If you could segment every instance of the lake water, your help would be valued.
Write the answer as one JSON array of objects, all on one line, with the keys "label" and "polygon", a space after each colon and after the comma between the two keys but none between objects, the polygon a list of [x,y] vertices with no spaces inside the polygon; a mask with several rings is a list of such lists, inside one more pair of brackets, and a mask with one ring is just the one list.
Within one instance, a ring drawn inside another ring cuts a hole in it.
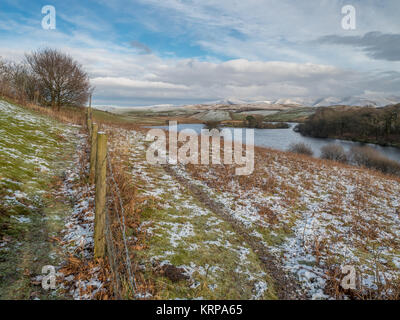
[{"label": "lake water", "polygon": [[[292,143],[298,143],[302,142],[309,145],[312,149],[315,156],[319,157],[321,153],[320,151],[323,146],[334,143],[342,145],[347,152],[351,147],[367,145],[372,147],[380,152],[389,158],[400,162],[400,148],[386,147],[373,144],[361,144],[363,143],[334,139],[329,139],[306,137],[292,130],[296,124],[291,123],[289,129],[254,129],[254,144],[257,146],[266,147],[278,150],[286,151]],[[204,127],[204,124],[178,124],[178,131],[186,129],[192,129],[199,134]],[[151,128],[159,128],[168,130],[168,126],[159,126]],[[245,142],[245,130],[243,130],[243,142]],[[234,128],[226,128],[232,130]]]}]

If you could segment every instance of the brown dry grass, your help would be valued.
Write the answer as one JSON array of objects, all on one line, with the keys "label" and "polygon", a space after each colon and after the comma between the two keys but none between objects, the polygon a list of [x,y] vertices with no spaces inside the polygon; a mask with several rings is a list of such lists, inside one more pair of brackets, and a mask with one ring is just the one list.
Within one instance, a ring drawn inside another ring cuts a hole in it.
[{"label": "brown dry grass", "polygon": [[85,107],[78,108],[74,107],[62,107],[60,111],[47,107],[43,107],[35,104],[16,100],[4,97],[0,97],[0,98],[5,100],[13,104],[18,105],[22,107],[47,116],[51,118],[64,123],[68,123],[78,125],[83,125],[85,120]]},{"label": "brown dry grass", "polygon": [[[114,244],[118,251],[117,264],[117,270],[113,270],[108,259],[99,259],[92,261],[87,261],[80,252],[84,249],[79,247],[68,259],[66,264],[62,270],[65,276],[73,274],[80,280],[88,280],[92,277],[91,270],[96,267],[100,268],[101,272],[98,279],[103,282],[103,288],[106,290],[99,291],[94,298],[105,300],[121,297],[126,298],[133,298],[132,294],[129,290],[126,279],[120,279],[121,283],[119,288],[115,287],[114,283],[108,280],[115,277],[114,271],[126,276],[126,261],[123,260],[124,254],[122,235],[119,222],[116,214],[116,210],[121,211],[119,204],[119,199],[115,188],[111,188],[110,176],[108,171],[109,186],[108,191],[108,211],[111,221],[111,229],[114,240]],[[145,199],[139,197],[128,172],[126,158],[127,153],[122,150],[117,150],[109,153],[115,180],[123,203],[123,209],[125,213],[125,223],[130,236],[134,236],[136,240],[128,244],[137,250],[139,250],[144,246],[143,235],[137,232],[140,221],[140,208]],[[52,109],[28,103],[18,104],[20,106],[64,123],[85,126],[85,116],[86,108],[63,108],[59,111]],[[82,195],[83,198],[90,197],[90,188],[88,182],[88,174],[87,169],[89,165],[90,145],[88,140],[84,149],[80,151],[80,158],[79,163],[80,179],[74,187],[86,190]],[[129,123],[123,123],[116,121],[109,121],[95,118],[93,121],[98,123],[100,128],[111,127],[116,127],[131,130],[143,130],[135,124]],[[134,273],[137,274],[136,283],[138,292],[153,292],[152,288],[153,284],[149,280],[143,279],[139,273],[136,273],[136,266],[132,265]],[[86,292],[80,294],[90,294],[94,288],[88,288]],[[111,143],[113,139],[112,131],[108,130]],[[18,105],[16,101],[7,99],[10,102]],[[135,256],[130,256],[131,260],[135,262]],[[94,205],[92,202],[89,208],[93,209]],[[80,214],[85,215],[84,211]]]},{"label": "brown dry grass", "polygon": [[[367,199],[368,195],[362,190],[370,190],[371,182],[375,180],[382,180],[386,181],[383,187],[389,191],[391,182],[400,183],[400,177],[392,176],[370,169],[355,167],[347,164],[326,160],[313,158],[308,156],[273,150],[265,148],[255,147],[255,169],[252,175],[246,176],[236,176],[235,171],[236,165],[187,165],[186,169],[194,179],[201,180],[219,192],[236,192],[232,188],[231,182],[235,181],[240,190],[250,190],[254,188],[259,188],[269,194],[285,194],[285,207],[293,208],[301,195],[296,187],[288,183],[286,179],[277,179],[276,176],[285,177],[295,173],[299,175],[298,185],[307,190],[311,189],[313,182],[309,179],[309,175],[324,172],[339,173],[360,188],[355,192],[350,204],[357,208],[352,213],[352,221],[351,232],[371,241],[377,238],[377,226],[372,223],[368,223],[360,216],[360,210],[365,209],[368,203]],[[136,240],[128,244],[138,250],[145,246],[144,236],[137,232],[140,221],[140,213],[144,200],[139,197],[128,171],[128,150],[116,150],[110,154],[115,178],[123,200],[123,205],[126,216],[126,225]],[[370,298],[378,298],[385,294],[387,298],[398,298],[400,290],[397,281],[381,287],[376,292],[361,290],[350,292],[345,292],[341,289],[337,266],[333,263],[326,276],[328,279],[327,292],[338,298],[348,297],[361,299]],[[77,124],[82,124],[83,116],[82,110],[72,113],[66,110],[60,113],[56,113],[49,109],[35,106],[25,106],[31,109],[42,113],[61,121]],[[122,251],[122,239],[118,229],[119,224],[115,219],[116,208],[120,205],[115,191],[109,190],[109,206],[110,214],[114,222],[112,225],[117,246]],[[103,129],[108,128],[121,128],[143,132],[148,131],[135,124],[95,119]],[[331,196],[326,211],[333,215],[341,215],[340,204],[345,204],[346,200],[340,192]],[[322,256],[330,254],[329,243],[316,238],[313,243],[312,248],[318,264]],[[156,290],[152,281],[142,277],[140,272],[135,272],[138,291],[156,294]],[[279,218],[269,207],[260,205],[258,209],[260,216],[271,225],[276,225],[280,223]],[[81,266],[74,260],[70,267],[74,270],[81,270],[85,273],[87,262],[83,262]],[[107,293],[97,298],[104,299],[112,298],[115,293],[113,287],[107,286]],[[128,291],[127,286],[123,286],[120,293],[125,297],[132,298],[132,293]],[[103,267],[107,275],[110,276],[109,265],[99,260],[98,264]],[[353,244],[363,250],[368,250],[363,241]],[[120,261],[118,266],[123,274],[124,262]],[[112,131],[108,129],[110,136],[110,142],[114,139]],[[81,165],[84,173],[86,166],[83,160]],[[221,157],[223,157],[223,142],[221,142]],[[378,190],[372,191],[370,195],[377,195]],[[344,187],[337,183],[337,191]],[[327,179],[320,175],[321,182]],[[212,170],[212,176],[207,175]],[[130,258],[135,261],[133,254]],[[388,297],[388,292],[392,292]]]},{"label": "brown dry grass", "polygon": [[[108,183],[108,205],[108,212],[111,223],[111,231],[114,244],[115,252],[112,259],[115,261],[116,269],[113,276],[119,278],[116,282],[120,284],[118,291],[115,296],[127,299],[134,299],[136,294],[140,294],[151,293],[154,297],[155,293],[155,287],[151,280],[145,279],[139,271],[137,266],[134,252],[137,252],[145,248],[145,233],[139,231],[141,210],[144,202],[148,199],[139,195],[136,187],[129,172],[128,159],[129,153],[125,149],[116,148],[109,153],[111,161],[112,172],[117,186],[114,185],[109,172]],[[126,256],[123,238],[122,223],[122,213],[125,219],[127,244],[130,259],[132,263],[131,267],[135,278],[136,288],[136,292],[132,292],[127,275],[127,267],[128,263]],[[110,143],[114,146],[115,138],[112,131],[109,131]],[[122,202],[123,210],[121,210],[121,206],[120,199]]]},{"label": "brown dry grass", "polygon": [[[328,201],[324,203],[324,212],[338,218],[342,217],[344,213],[343,208],[347,208],[351,219],[349,232],[351,232],[353,241],[352,247],[371,256],[377,254],[370,245],[377,241],[395,251],[400,249],[398,241],[390,238],[381,239],[378,235],[382,232],[392,233],[389,226],[379,220],[365,219],[365,213],[370,214],[372,218],[380,208],[371,207],[371,201],[373,197],[387,201],[388,196],[384,196],[378,188],[373,187],[375,182],[379,182],[382,189],[389,194],[393,195],[393,183],[400,184],[400,178],[367,168],[357,167],[347,164],[330,160],[318,159],[307,156],[263,148],[255,147],[255,170],[250,176],[236,176],[235,171],[235,165],[186,165],[186,170],[195,179],[201,181],[219,193],[226,192],[233,194],[237,205],[244,194],[250,196],[247,190],[259,189],[270,195],[284,196],[281,202],[289,211],[294,211],[302,195],[299,190],[315,190],[315,183],[319,183],[323,192],[325,183],[330,183],[335,193],[329,194]],[[359,299],[398,299],[400,295],[399,281],[391,280],[379,285],[376,290],[360,287],[356,290],[343,290],[340,286],[341,279],[337,271],[338,267],[334,254],[330,250],[330,244],[340,241],[345,242],[348,237],[338,232],[336,240],[332,238],[316,238],[309,245],[319,266],[322,257],[327,257],[325,264],[328,268],[327,274],[322,276],[327,279],[326,293],[338,299],[346,298]],[[279,215],[268,206],[255,204],[260,218],[268,223],[271,228],[280,225],[283,229],[288,223],[280,221]],[[369,260],[378,271],[377,282],[384,276],[383,268],[391,271],[391,266],[383,266],[376,257],[376,261]],[[349,184],[356,186],[349,200],[346,196],[346,187],[340,183],[344,178]],[[297,176],[294,186],[292,176]],[[318,177],[318,181],[313,180],[311,176]],[[223,150],[221,146],[221,157],[223,157]]]}]

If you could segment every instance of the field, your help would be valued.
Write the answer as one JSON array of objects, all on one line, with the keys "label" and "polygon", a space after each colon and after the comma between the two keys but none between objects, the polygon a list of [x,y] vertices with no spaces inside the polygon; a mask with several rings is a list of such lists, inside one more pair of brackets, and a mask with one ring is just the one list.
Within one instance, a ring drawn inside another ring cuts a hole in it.
[{"label": "field", "polygon": [[[400,180],[375,172],[331,162],[265,149],[256,150],[256,171],[249,177],[234,176],[234,168],[227,166],[175,166],[159,167],[149,166],[145,160],[146,143],[142,132],[122,131],[115,135],[116,142],[125,152],[129,152],[128,161],[132,178],[139,191],[149,198],[149,206],[144,205],[140,228],[146,230],[147,248],[137,253],[142,270],[147,278],[152,278],[161,265],[174,271],[170,277],[164,275],[155,280],[159,287],[156,297],[169,298],[243,298],[247,299],[292,298],[296,297],[317,299],[340,298],[397,298],[400,260],[398,235],[399,227],[400,200],[398,196],[400,189]],[[340,285],[342,266],[354,266],[359,275],[356,291],[344,291]],[[181,278],[172,276],[182,274]]]},{"label": "field", "polygon": [[164,125],[169,121],[177,121],[180,123],[203,123],[207,121],[244,121],[249,115],[258,116],[264,116],[264,121],[271,122],[302,122],[315,112],[315,108],[292,105],[278,105],[251,104],[247,105],[193,105],[177,107],[120,108],[107,111],[95,110],[95,116],[103,120],[113,121],[127,122],[144,125]]},{"label": "field", "polygon": [[63,170],[67,167],[72,165],[72,155],[75,150],[79,128],[64,125],[39,114],[0,100],[0,280],[0,299],[24,299],[43,298],[54,299],[64,296],[55,292],[49,294],[32,285],[32,277],[41,274],[41,268],[45,265],[58,265],[62,260],[62,253],[52,238],[58,237],[64,226],[64,218],[69,214],[69,205],[66,199],[55,193],[60,183]]},{"label": "field", "polygon": [[[150,165],[146,160],[146,130],[118,116],[110,117],[104,112],[96,112],[94,116],[103,131],[108,132],[110,155],[114,172],[122,194],[121,201],[126,214],[127,245],[137,286],[134,292],[125,292],[124,298],[139,299],[399,299],[400,242],[398,238],[400,226],[400,179],[370,170],[269,149],[256,148],[254,173],[249,176],[236,176],[234,165]],[[93,261],[93,231],[94,223],[93,188],[87,184],[87,161],[86,134],[76,125],[59,123],[47,116],[1,101],[0,106],[0,201],[0,297],[15,299],[113,299],[112,277],[106,261]],[[47,292],[40,289],[41,267],[48,264],[57,265],[59,290]],[[357,272],[357,288],[345,290],[341,285],[344,266],[354,267]],[[109,213],[113,214],[113,190],[109,187]]]},{"label": "field", "polygon": [[264,120],[266,121],[275,122],[303,122],[310,116],[315,113],[315,108],[311,107],[302,107],[298,108],[289,110],[284,110],[274,114],[266,116]]}]

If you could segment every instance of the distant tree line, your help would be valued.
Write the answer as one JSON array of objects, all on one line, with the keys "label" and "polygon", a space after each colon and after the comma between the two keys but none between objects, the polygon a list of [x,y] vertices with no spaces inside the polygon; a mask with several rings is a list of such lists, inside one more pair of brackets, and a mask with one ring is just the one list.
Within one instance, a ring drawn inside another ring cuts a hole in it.
[{"label": "distant tree line", "polygon": [[21,63],[17,63],[4,60],[0,58],[0,95],[6,97],[14,99],[21,103],[25,103],[29,102],[51,107],[58,110],[63,106],[81,106],[87,103],[89,97],[92,91],[88,74],[83,69],[81,65],[70,56],[58,50],[45,48],[25,55],[25,59]]},{"label": "distant tree line", "polygon": [[252,128],[261,129],[285,129],[290,128],[290,124],[282,122],[272,123],[268,122],[264,122],[264,116],[260,115],[248,115],[245,120],[237,121],[239,120],[233,121],[218,121],[212,120],[204,122],[205,128],[210,130],[214,129],[221,130],[221,127]]},{"label": "distant tree line", "polygon": [[265,129],[285,129],[291,127],[286,123],[282,122],[276,123],[268,123],[264,122],[264,120],[265,116],[261,115],[250,115],[246,117],[246,121],[244,122],[244,126],[248,128]]},{"label": "distant tree line", "polygon": [[342,107],[320,108],[303,123],[297,126],[295,129],[304,135],[322,138],[333,138],[379,144],[384,145],[400,146],[400,104],[380,108],[370,107]]}]

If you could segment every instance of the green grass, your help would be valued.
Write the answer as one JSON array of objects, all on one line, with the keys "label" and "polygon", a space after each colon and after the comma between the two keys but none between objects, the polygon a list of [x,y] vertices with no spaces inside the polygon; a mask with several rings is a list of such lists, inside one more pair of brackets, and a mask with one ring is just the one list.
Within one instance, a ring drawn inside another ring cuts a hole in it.
[{"label": "green grass", "polygon": [[[61,135],[64,127],[56,122],[21,108],[0,101],[0,191],[1,204],[0,227],[10,215],[28,214],[42,206],[42,195],[48,190],[51,176],[52,163],[60,156],[66,143]],[[0,234],[7,233],[8,228],[1,227]]]},{"label": "green grass", "polygon": [[288,110],[280,111],[278,113],[266,116],[263,121],[276,122],[304,122],[307,118],[313,114],[314,114],[316,109],[311,107],[302,107],[300,108],[296,108]]},{"label": "green grass", "polygon": [[156,113],[154,114],[148,114],[144,112],[129,112],[118,114],[99,110],[93,109],[93,115],[94,119],[103,122],[110,122],[116,124],[122,124],[122,125],[126,124],[155,126],[158,125],[165,125],[167,119],[170,115],[161,113],[161,114]]},{"label": "green grass", "polygon": [[49,118],[36,113],[0,100],[0,243],[5,240],[7,246],[0,248],[0,299],[29,299],[33,297],[45,297],[49,299],[58,298],[56,293],[44,292],[31,286],[31,276],[41,274],[41,268],[45,265],[58,265],[59,255],[51,254],[57,249],[56,245],[49,241],[49,237],[57,235],[63,226],[63,219],[69,208],[67,204],[60,203],[51,194],[60,176],[70,162],[75,149],[75,137],[73,133],[77,129],[69,127]]},{"label": "green grass", "polygon": [[[261,274],[262,270],[257,257],[245,243],[241,236],[235,234],[231,226],[222,221],[215,227],[211,227],[207,224],[213,216],[213,212],[208,215],[192,218],[189,211],[175,208],[165,210],[152,210],[141,217],[145,220],[149,219],[157,224],[163,222],[162,226],[158,225],[149,242],[149,250],[140,252],[139,256],[143,259],[148,261],[151,257],[162,257],[169,260],[173,266],[188,266],[193,264],[201,270],[207,270],[207,267],[218,266],[218,270],[205,275],[195,271],[191,277],[200,284],[195,288],[191,288],[186,280],[175,283],[164,277],[159,276],[156,281],[161,281],[164,287],[160,298],[170,299],[179,298],[232,299],[251,299],[252,295],[253,284],[244,272],[237,272],[236,267],[245,265],[244,269],[253,274]],[[193,227],[194,234],[179,242],[178,247],[173,247],[170,240],[172,231],[169,226],[163,223],[182,224],[190,223]],[[259,280],[268,281],[270,288],[261,298],[268,299],[276,299],[271,280],[266,276],[259,276]],[[241,261],[238,252],[242,248],[250,250],[245,261]],[[217,244],[206,244],[207,240],[222,244],[226,243],[230,246],[224,247]],[[197,245],[196,250],[188,250],[191,245]],[[180,209],[179,205],[182,201],[175,201],[176,206]],[[173,253],[165,256],[166,252]]]},{"label": "green grass", "polygon": [[117,123],[125,124],[128,123],[135,123],[135,119],[129,116],[116,114],[114,113],[93,109],[93,116],[95,120],[106,121]]},{"label": "green grass", "polygon": [[[264,273],[259,259],[242,237],[234,231],[232,226],[204,207],[204,205],[195,199],[185,187],[180,186],[178,191],[174,189],[176,185],[173,181],[166,181],[160,178],[166,173],[161,169],[153,166],[146,166],[144,170],[151,176],[153,181],[149,183],[139,180],[140,176],[134,178],[141,188],[163,190],[157,196],[155,201],[147,201],[141,209],[141,220],[153,229],[147,240],[147,248],[135,253],[138,263],[146,266],[144,274],[145,278],[154,281],[158,290],[158,298],[165,299],[194,299],[198,298],[211,299],[251,299],[254,295],[255,283],[261,281],[267,284],[268,288],[259,299],[276,299],[274,283],[268,274]],[[182,280],[175,282],[154,271],[153,262],[167,262],[176,267],[190,266],[193,271],[191,280]],[[185,236],[172,240],[182,229],[185,225],[189,225],[192,231]],[[144,159],[139,156],[135,156],[135,161],[129,164],[134,168],[136,161],[143,164]],[[194,214],[193,206],[201,210],[202,214]],[[241,254],[243,250],[248,251],[244,258]]]}]

